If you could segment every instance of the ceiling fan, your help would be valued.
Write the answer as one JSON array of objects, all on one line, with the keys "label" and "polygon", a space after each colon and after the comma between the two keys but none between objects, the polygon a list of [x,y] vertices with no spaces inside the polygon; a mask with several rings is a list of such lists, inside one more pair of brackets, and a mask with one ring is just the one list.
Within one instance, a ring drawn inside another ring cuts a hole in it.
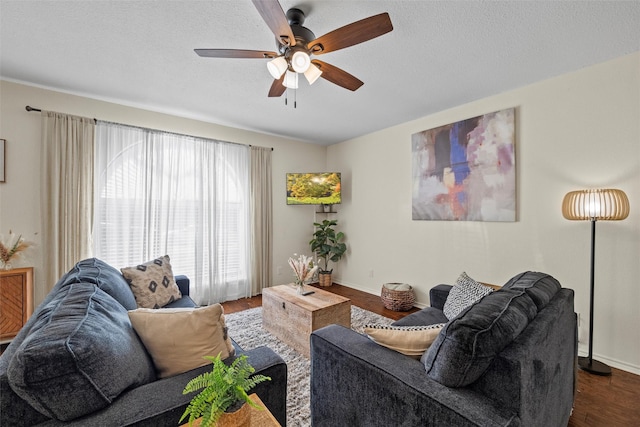
[{"label": "ceiling fan", "polygon": [[303,26],[305,15],[299,8],[289,9],[285,14],[278,0],[251,0],[276,38],[277,52],[269,51],[230,49],[194,49],[200,57],[223,58],[249,58],[272,59],[266,65],[274,80],[269,92],[268,97],[280,97],[287,88],[298,89],[298,75],[302,73],[311,85],[320,77],[349,90],[354,91],[362,86],[363,82],[346,71],[320,60],[315,59],[311,60],[311,55],[321,55],[358,44],[372,39],[392,31],[393,27],[388,13],[382,13],[346,25],[317,38],[312,31]]}]

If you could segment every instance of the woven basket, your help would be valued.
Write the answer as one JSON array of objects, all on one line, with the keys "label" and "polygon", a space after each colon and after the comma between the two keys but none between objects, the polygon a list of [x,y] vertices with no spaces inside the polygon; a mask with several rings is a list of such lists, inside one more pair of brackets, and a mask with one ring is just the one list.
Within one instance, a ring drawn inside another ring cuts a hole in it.
[{"label": "woven basket", "polygon": [[411,309],[415,302],[415,297],[412,286],[409,290],[398,290],[390,289],[385,285],[396,285],[399,283],[390,283],[382,285],[381,297],[384,307],[390,310],[397,311],[407,311]]}]

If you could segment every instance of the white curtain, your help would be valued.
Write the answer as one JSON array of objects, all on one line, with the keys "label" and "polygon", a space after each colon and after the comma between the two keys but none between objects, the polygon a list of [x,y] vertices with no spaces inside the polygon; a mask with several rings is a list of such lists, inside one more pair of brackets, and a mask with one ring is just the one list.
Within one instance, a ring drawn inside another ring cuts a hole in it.
[{"label": "white curtain", "polygon": [[252,240],[253,260],[252,285],[251,290],[253,296],[262,293],[262,289],[272,285],[272,215],[272,166],[271,162],[272,152],[271,148],[251,146],[251,169],[250,173],[252,230]]},{"label": "white curtain", "polygon": [[41,117],[42,136],[41,167],[41,207],[43,252],[46,258],[44,276],[47,287],[51,289],[61,276],[80,260],[91,256],[91,235],[93,216],[93,198],[94,184],[93,179],[94,137],[95,123],[94,119],[74,116],[42,110]]},{"label": "white curtain", "polygon": [[170,256],[174,274],[185,274],[191,279],[191,295],[198,304],[206,305],[250,296],[251,271],[250,262],[249,146],[234,144],[99,121],[96,128],[95,205],[94,245],[95,255],[117,268],[135,265],[166,254]]}]

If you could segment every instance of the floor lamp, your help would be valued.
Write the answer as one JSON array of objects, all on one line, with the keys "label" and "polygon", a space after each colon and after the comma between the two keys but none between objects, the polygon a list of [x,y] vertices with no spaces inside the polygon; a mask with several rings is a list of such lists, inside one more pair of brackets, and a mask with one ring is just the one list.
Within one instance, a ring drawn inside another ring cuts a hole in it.
[{"label": "floor lamp", "polygon": [[594,313],[594,274],[595,252],[595,234],[596,220],[622,220],[628,217],[629,211],[629,202],[625,193],[617,189],[593,189],[589,190],[573,191],[566,194],[563,201],[562,210],[563,216],[569,220],[591,220],[591,253],[590,276],[590,310],[589,333],[589,348],[588,357],[578,357],[578,365],[582,370],[599,375],[611,375],[611,369],[608,365],[593,359],[593,335]]}]

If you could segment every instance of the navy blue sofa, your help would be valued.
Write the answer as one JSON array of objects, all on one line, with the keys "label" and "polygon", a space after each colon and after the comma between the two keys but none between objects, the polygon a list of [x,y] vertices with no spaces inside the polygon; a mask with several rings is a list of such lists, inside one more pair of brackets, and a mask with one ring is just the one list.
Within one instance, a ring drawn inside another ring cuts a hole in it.
[{"label": "navy blue sofa", "polygon": [[451,285],[438,285],[430,290],[430,307],[409,315],[393,324],[400,326],[426,325],[447,322],[420,361],[377,344],[366,336],[337,325],[330,325],[311,334],[311,418],[314,427],[363,426],[489,426],[566,427],[573,407],[576,372],[577,340],[573,290],[560,287],[554,278],[544,273],[526,272],[514,277],[499,290],[491,293],[449,321],[442,312]]},{"label": "navy blue sofa", "polygon": [[[0,423],[3,427],[18,426],[178,426],[180,418],[193,395],[183,395],[182,391],[189,380],[211,369],[210,364],[169,378],[157,379],[152,361],[130,323],[126,310],[136,309],[135,299],[129,286],[119,271],[96,258],[81,261],[58,282],[11,343],[0,358]],[[234,342],[237,354],[227,359],[227,363],[240,354],[246,354],[256,373],[271,376],[271,381],[263,382],[253,389],[282,426],[286,426],[286,402],[287,366],[281,357],[265,346],[245,352]],[[166,307],[192,307],[197,306],[189,296],[189,278],[176,275],[176,282],[183,296]],[[12,381],[14,369],[21,369],[22,378],[46,373],[48,377],[46,387],[30,380],[28,390],[14,388],[25,386]],[[21,352],[28,343],[32,354],[55,353],[55,359],[50,366],[40,366],[23,352],[19,358],[15,356]],[[68,323],[81,319],[72,334],[54,336],[58,330],[69,330]],[[40,337],[36,331],[44,325],[54,326],[52,336]]]}]

